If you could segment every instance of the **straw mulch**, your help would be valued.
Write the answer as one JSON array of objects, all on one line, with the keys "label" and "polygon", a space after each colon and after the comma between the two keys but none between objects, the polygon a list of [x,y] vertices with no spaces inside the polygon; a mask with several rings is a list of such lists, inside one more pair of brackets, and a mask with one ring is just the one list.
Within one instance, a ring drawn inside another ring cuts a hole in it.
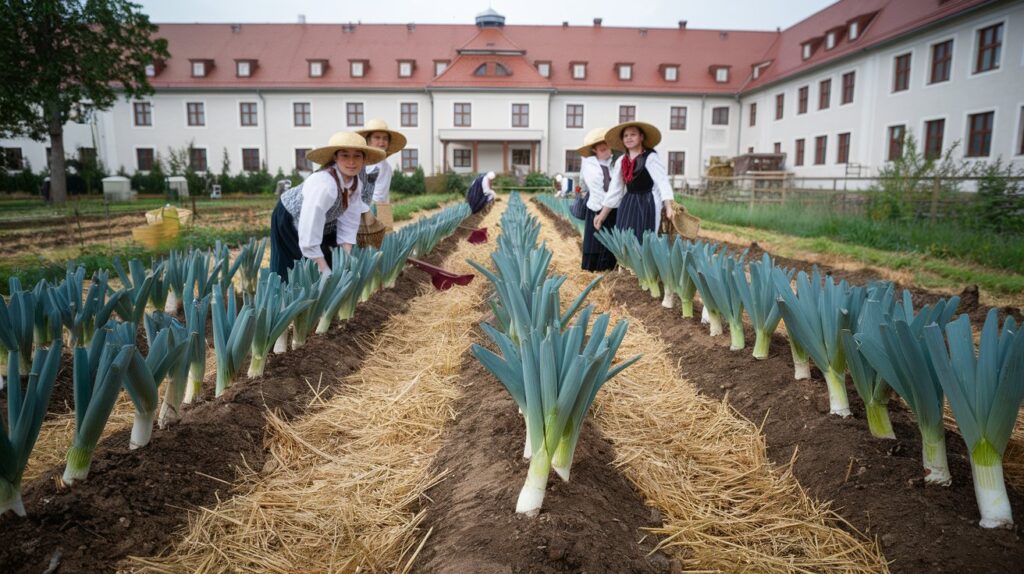
[{"label": "straw mulch", "polygon": [[[181,540],[166,556],[154,559],[133,558],[128,567],[147,572],[396,572],[408,570],[430,533],[416,530],[424,515],[413,510],[426,490],[445,477],[430,472],[430,464],[442,442],[439,435],[454,416],[453,405],[459,391],[455,385],[463,355],[472,342],[472,328],[481,318],[481,302],[488,283],[479,277],[471,285],[442,292],[427,291],[412,302],[409,311],[395,317],[386,325],[360,371],[347,377],[343,389],[323,406],[288,424],[270,416],[269,461],[262,469],[248,472],[237,487],[238,495],[194,516]],[[455,271],[469,272],[465,259],[485,260],[494,243],[474,246],[462,241],[446,264]],[[482,224],[495,226],[498,216],[495,209]]]},{"label": "straw mulch", "polygon": [[[816,503],[806,495],[787,467],[775,467],[767,457],[764,437],[754,423],[741,417],[725,403],[708,399],[679,377],[663,342],[623,309],[612,308],[609,290],[599,286],[588,299],[600,310],[610,310],[613,319],[628,319],[631,326],[618,355],[623,358],[643,353],[642,359],[604,387],[595,400],[594,417],[605,437],[616,446],[618,466],[650,503],[664,515],[664,526],[655,532],[665,537],[662,546],[675,551],[688,568],[704,571],[753,572],[888,572],[888,567],[876,543],[850,531],[855,531],[824,504]],[[579,292],[593,277],[579,270],[579,251],[571,240],[561,238],[551,225],[544,225],[541,237],[554,252],[552,267],[570,276],[566,283],[567,294]]]}]

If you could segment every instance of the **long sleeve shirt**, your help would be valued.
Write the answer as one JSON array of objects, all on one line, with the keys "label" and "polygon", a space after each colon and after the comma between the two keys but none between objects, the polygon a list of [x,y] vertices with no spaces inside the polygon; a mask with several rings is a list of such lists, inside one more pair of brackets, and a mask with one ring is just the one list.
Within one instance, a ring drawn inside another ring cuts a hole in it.
[{"label": "long sleeve shirt", "polygon": [[373,202],[378,203],[385,203],[389,202],[390,192],[390,186],[393,175],[393,168],[388,162],[386,158],[385,160],[373,165],[367,166],[367,173],[372,174],[376,171],[378,175],[373,190]]},{"label": "long sleeve shirt", "polygon": [[594,212],[602,210],[607,193],[604,188],[604,172],[601,167],[603,166],[609,169],[609,176],[613,168],[611,158],[603,161],[598,160],[596,156],[590,156],[582,159],[581,166],[580,177],[587,189],[588,194],[587,208]]},{"label": "long sleeve shirt", "polygon": [[[321,247],[327,214],[338,199],[337,183],[326,170],[314,173],[304,181],[302,188],[302,207],[296,223],[300,250],[304,256],[310,259],[324,257]],[[357,185],[355,191],[350,194],[348,208],[341,212],[336,221],[336,240],[339,245],[346,244],[355,245],[362,214],[370,209],[361,200],[361,183],[358,178],[354,178]],[[352,184],[339,175],[343,186]]]},{"label": "long sleeve shirt", "polygon": [[492,201],[496,197],[496,193],[491,186],[491,180],[486,177],[484,177],[481,182],[484,195],[488,198],[488,201]]},{"label": "long sleeve shirt", "polygon": [[[658,153],[653,151],[647,157],[645,165],[654,182],[654,187],[652,191],[653,197],[660,210],[660,206],[663,202],[674,198],[674,193],[667,175],[667,170]],[[626,184],[622,175],[621,163],[623,155],[612,166],[612,179],[609,187],[609,191],[602,203],[602,207],[617,208],[626,192]]]}]

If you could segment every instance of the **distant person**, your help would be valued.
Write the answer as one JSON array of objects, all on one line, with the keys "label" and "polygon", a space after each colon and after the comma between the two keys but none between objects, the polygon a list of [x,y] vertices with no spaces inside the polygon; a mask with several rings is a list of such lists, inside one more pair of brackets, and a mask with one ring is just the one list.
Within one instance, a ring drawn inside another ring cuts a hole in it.
[{"label": "distant person", "polygon": [[[578,151],[582,158],[580,176],[588,191],[584,227],[581,268],[591,272],[613,270],[617,264],[616,257],[595,238],[595,218],[604,208],[611,180],[612,158],[612,151],[605,141],[606,128],[597,128],[588,133]],[[611,209],[603,222],[610,227],[614,227],[616,220],[616,208]]]},{"label": "distant person", "polygon": [[477,177],[470,186],[466,195],[466,201],[470,206],[473,214],[478,213],[494,201],[496,194],[491,187],[491,183],[496,177],[496,173],[491,171]]},{"label": "distant person", "polygon": [[660,131],[653,125],[643,122],[634,121],[622,123],[608,130],[604,139],[610,147],[625,152],[618,160],[612,170],[612,178],[602,212],[595,217],[594,225],[596,229],[601,229],[613,208],[617,208],[615,224],[616,228],[632,230],[641,242],[644,231],[658,231],[663,210],[665,217],[671,219],[674,214],[674,196],[665,165],[654,149],[661,140]]},{"label": "distant person", "polygon": [[333,135],[326,146],[314,149],[306,154],[307,160],[322,166],[299,185],[282,193],[271,217],[271,257],[270,268],[287,281],[287,274],[296,261],[305,257],[315,262],[321,273],[330,273],[332,263],[331,248],[341,245],[347,253],[356,242],[361,216],[370,209],[362,200],[363,183],[359,176],[366,163],[377,163],[385,158],[384,150],[369,146],[360,134],[349,132],[338,132]]},{"label": "distant person", "polygon": [[51,203],[51,186],[50,177],[45,177],[42,184],[41,183],[40,194],[41,196],[46,203]]},{"label": "distant person", "polygon": [[575,190],[575,184],[573,179],[558,173],[555,178],[556,184],[556,197],[562,198],[571,197]]}]

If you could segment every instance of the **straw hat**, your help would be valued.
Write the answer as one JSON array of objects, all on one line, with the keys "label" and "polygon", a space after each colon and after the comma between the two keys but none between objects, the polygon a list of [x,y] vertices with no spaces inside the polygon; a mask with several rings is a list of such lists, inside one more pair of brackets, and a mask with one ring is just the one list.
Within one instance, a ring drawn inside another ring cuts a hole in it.
[{"label": "straw hat", "polygon": [[578,153],[583,157],[589,157],[593,155],[592,147],[603,142],[607,143],[606,140],[606,135],[609,130],[605,127],[599,127],[588,132],[585,136],[583,146],[578,149]]},{"label": "straw hat", "polygon": [[384,150],[367,145],[366,140],[360,134],[352,132],[336,132],[330,139],[327,145],[307,152],[306,158],[310,161],[319,165],[324,165],[332,161],[336,152],[342,149],[355,149],[363,152],[367,164],[377,163],[384,160],[386,156]]},{"label": "straw hat", "polygon": [[626,149],[621,136],[623,131],[628,127],[638,127],[644,134],[643,146],[648,149],[652,149],[656,147],[661,140],[661,133],[656,127],[649,123],[637,121],[631,121],[619,124],[607,130],[604,140],[611,148],[622,151]]},{"label": "straw hat", "polygon": [[407,141],[406,137],[399,132],[391,130],[388,126],[385,121],[378,119],[370,119],[362,129],[355,131],[359,134],[368,139],[371,133],[378,132],[386,132],[390,135],[389,145],[386,151],[386,155],[389,156],[405,148]]}]

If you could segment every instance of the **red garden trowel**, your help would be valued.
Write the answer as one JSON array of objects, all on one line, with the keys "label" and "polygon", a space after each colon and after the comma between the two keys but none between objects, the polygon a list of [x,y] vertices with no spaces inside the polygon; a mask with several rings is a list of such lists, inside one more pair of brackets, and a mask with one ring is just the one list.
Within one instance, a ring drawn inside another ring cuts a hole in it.
[{"label": "red garden trowel", "polygon": [[433,286],[438,290],[446,290],[457,284],[464,286],[469,284],[475,276],[471,274],[461,275],[456,274],[414,258],[410,258],[406,260],[411,264],[427,273],[431,276]]},{"label": "red garden trowel", "polygon": [[475,228],[459,225],[459,229],[469,230],[470,232],[467,238],[467,241],[472,244],[477,244],[486,243],[488,240],[487,228]]}]

